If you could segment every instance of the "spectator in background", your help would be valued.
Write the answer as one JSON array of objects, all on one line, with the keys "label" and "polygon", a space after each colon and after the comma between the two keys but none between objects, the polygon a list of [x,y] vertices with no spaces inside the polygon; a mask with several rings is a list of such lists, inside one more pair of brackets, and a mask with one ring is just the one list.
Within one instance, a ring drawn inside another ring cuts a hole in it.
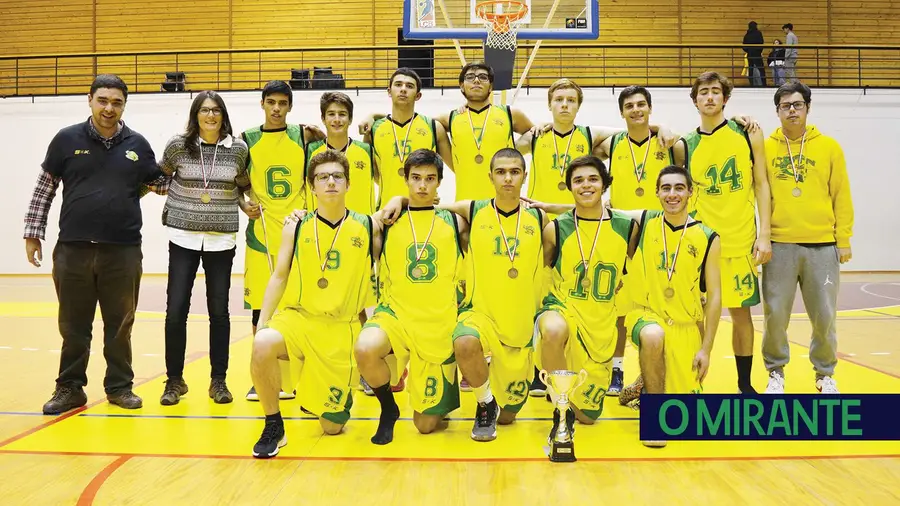
[{"label": "spectator in background", "polygon": [[795,81],[797,80],[796,73],[796,65],[798,57],[798,51],[794,46],[798,45],[798,39],[793,30],[793,25],[790,23],[785,23],[782,28],[786,36],[786,40],[784,74],[785,80]]},{"label": "spectator in background", "polygon": [[[764,38],[762,32],[758,29],[755,21],[748,22],[748,29],[743,39],[743,49],[747,56],[748,64],[748,79],[751,86],[766,86],[765,72],[763,62],[762,53],[763,49],[761,46],[764,42]],[[760,45],[756,47],[748,46],[752,45]]]},{"label": "spectator in background", "polygon": [[774,85],[778,87],[784,84],[785,48],[781,46],[782,42],[778,39],[775,39],[773,48],[769,54],[767,62],[768,66],[773,68]]}]

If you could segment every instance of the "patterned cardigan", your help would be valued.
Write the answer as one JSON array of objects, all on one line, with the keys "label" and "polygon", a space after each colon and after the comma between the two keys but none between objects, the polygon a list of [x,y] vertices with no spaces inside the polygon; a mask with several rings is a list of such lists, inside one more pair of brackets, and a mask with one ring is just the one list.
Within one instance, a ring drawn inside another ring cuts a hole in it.
[{"label": "patterned cardigan", "polygon": [[[200,147],[206,172],[206,185],[204,179],[201,157],[191,155],[186,148],[186,138],[182,135],[176,135],[167,143],[160,168],[165,174],[173,177],[167,196],[162,219],[164,225],[188,231],[234,233],[239,231],[238,200],[250,187],[247,169],[249,149],[243,140],[228,135],[216,145],[201,142]],[[209,203],[203,203],[203,195],[210,195]]]}]

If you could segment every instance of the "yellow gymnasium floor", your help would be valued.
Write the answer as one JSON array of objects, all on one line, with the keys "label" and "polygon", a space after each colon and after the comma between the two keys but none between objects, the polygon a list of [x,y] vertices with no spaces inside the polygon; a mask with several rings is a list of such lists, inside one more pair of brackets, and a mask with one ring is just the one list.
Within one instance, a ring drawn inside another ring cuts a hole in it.
[{"label": "yellow gymnasium floor", "polygon": [[[207,329],[201,282],[197,283],[189,327],[188,364],[184,372],[191,391],[178,406],[164,407],[158,403],[164,381],[163,338],[165,278],[146,276],[143,282],[140,309],[133,336],[136,392],[144,398],[144,409],[129,412],[107,404],[102,391],[103,362],[98,312],[94,352],[89,368],[88,407],[59,417],[41,416],[40,407],[51,395],[58,364],[60,342],[52,282],[46,277],[0,277],[0,364],[0,504],[55,505],[80,504],[428,504],[647,504],[658,501],[674,504],[899,504],[900,496],[900,442],[732,442],[672,442],[665,449],[647,449],[638,442],[638,414],[608,397],[600,423],[576,428],[577,464],[550,464],[543,451],[550,423],[551,406],[542,399],[530,399],[514,426],[501,427],[496,442],[475,444],[468,436],[472,423],[474,396],[462,393],[463,408],[451,414],[446,430],[425,437],[415,432],[404,394],[397,395],[403,414],[392,444],[382,448],[368,442],[377,424],[378,402],[357,392],[350,422],[341,436],[323,436],[316,421],[302,414],[296,400],[282,403],[289,443],[273,461],[258,461],[249,456],[262,427],[259,405],[242,399],[249,385],[250,320],[240,306],[240,277],[234,277],[232,297],[232,344],[229,383],[236,402],[221,407],[208,399]],[[842,282],[838,328],[841,359],[836,377],[840,389],[847,393],[899,393],[900,385],[900,275],[844,275]],[[786,370],[788,392],[814,393],[813,376],[804,345],[811,329],[804,315],[798,313],[790,329],[793,361]],[[730,323],[722,321],[705,390],[713,394],[734,391],[735,373],[730,344]],[[758,352],[761,333],[757,332],[757,357],[754,366],[754,386],[765,389],[766,376]],[[626,357],[626,383],[637,374],[636,355],[630,348]],[[755,316],[756,328],[761,331],[761,316]],[[799,297],[794,312],[803,313]]]}]

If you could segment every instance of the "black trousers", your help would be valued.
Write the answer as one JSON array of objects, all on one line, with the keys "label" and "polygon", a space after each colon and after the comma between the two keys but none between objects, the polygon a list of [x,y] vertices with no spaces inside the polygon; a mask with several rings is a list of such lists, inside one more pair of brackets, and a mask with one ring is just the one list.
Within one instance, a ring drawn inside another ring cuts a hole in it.
[{"label": "black trousers", "polygon": [[54,249],[52,275],[59,303],[58,326],[63,340],[57,384],[80,388],[88,384],[86,372],[90,354],[93,323],[98,302],[101,310],[104,340],[103,352],[107,365],[104,388],[108,395],[131,390],[133,383],[131,336],[139,294],[139,289],[142,272],[142,253],[140,245],[120,245],[72,242],[59,242]]},{"label": "black trousers", "polygon": [[229,295],[231,283],[231,273],[236,249],[212,252],[187,249],[169,242],[169,264],[165,329],[165,355],[168,378],[182,378],[184,368],[187,338],[187,319],[190,308],[191,294],[199,265],[201,261],[205,272],[207,308],[209,315],[209,352],[211,367],[211,378],[224,379],[228,368],[230,337]]}]

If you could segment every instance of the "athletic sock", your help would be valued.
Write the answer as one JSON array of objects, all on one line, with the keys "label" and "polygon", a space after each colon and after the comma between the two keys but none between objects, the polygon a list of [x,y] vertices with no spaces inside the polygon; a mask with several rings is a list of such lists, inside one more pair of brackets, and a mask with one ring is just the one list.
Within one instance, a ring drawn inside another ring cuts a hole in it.
[{"label": "athletic sock", "polygon": [[381,413],[378,426],[376,433],[371,439],[372,443],[380,445],[385,445],[392,442],[394,425],[399,418],[399,409],[395,401],[390,382],[372,389],[381,406]]},{"label": "athletic sock", "polygon": [[612,363],[613,361],[613,368],[616,369],[623,370],[623,367],[624,357],[614,357]]},{"label": "athletic sock", "polygon": [[753,356],[735,356],[737,372],[738,374],[738,386],[741,393],[753,394],[757,393],[753,387],[751,381],[751,375]]},{"label": "athletic sock", "polygon": [[488,378],[481,386],[477,387],[473,387],[476,398],[479,403],[486,404],[490,403],[494,398],[490,389],[490,382]]},{"label": "athletic sock", "polygon": [[266,423],[275,422],[281,425],[283,425],[283,420],[280,411],[274,414],[270,415],[265,415],[265,421]]}]

